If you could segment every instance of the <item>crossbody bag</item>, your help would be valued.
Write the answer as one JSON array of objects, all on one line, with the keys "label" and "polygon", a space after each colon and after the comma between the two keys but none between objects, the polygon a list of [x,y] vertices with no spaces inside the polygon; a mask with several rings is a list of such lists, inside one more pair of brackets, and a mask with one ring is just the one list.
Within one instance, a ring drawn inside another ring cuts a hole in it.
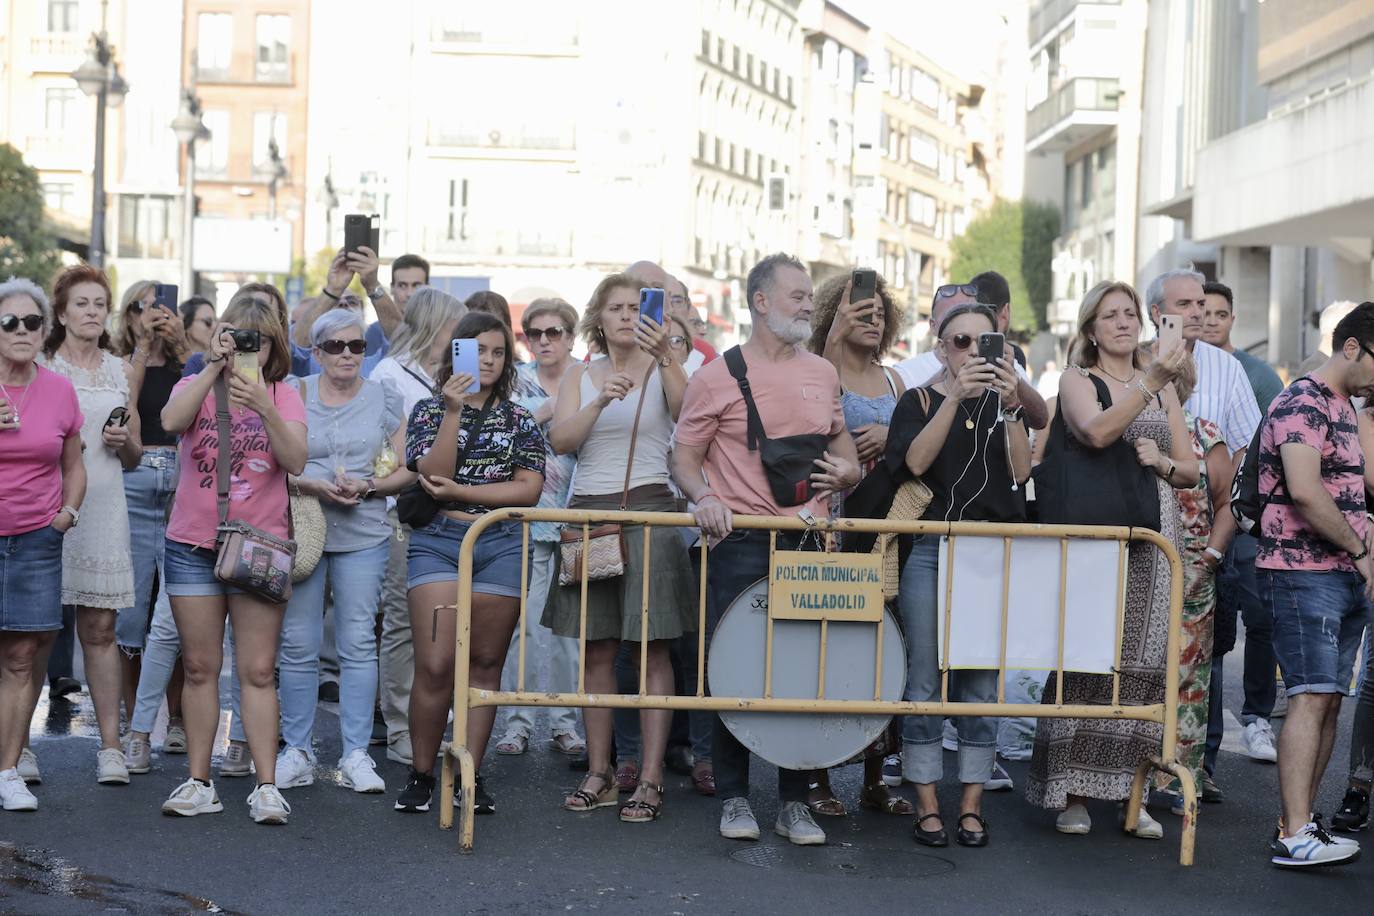
[{"label": "crossbody bag", "polygon": [[749,451],[759,453],[772,496],[779,506],[803,505],[815,494],[809,477],[815,472],[815,463],[829,446],[830,437],[822,434],[804,434],[771,439],[767,436],[754,400],[747,376],[747,367],[739,345],[725,351],[724,359],[744,398],[747,414],[747,443]]},{"label": "crossbody bag", "polygon": [[[418,481],[398,495],[396,505],[398,520],[414,529],[422,528],[430,524],[439,511],[439,505]],[[454,474],[458,474],[464,465],[473,446],[479,437],[482,427],[496,400],[496,392],[492,390],[485,402],[456,462]]]}]

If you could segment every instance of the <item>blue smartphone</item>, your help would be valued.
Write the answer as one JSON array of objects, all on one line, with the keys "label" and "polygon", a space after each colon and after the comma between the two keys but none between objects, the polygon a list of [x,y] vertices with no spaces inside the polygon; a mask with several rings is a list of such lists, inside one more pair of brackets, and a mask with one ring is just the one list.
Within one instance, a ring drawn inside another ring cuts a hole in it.
[{"label": "blue smartphone", "polygon": [[480,373],[478,361],[478,339],[453,339],[452,344],[452,371],[454,375],[466,373],[474,379],[471,386],[467,389],[467,393],[475,393],[480,391]]},{"label": "blue smartphone", "polygon": [[173,284],[166,284],[156,283],[154,289],[155,305],[163,308],[175,316],[178,312],[178,286]]},{"label": "blue smartphone", "polygon": [[662,325],[664,321],[664,307],[665,297],[664,290],[659,288],[641,288],[640,293],[639,313],[652,319],[655,323]]}]

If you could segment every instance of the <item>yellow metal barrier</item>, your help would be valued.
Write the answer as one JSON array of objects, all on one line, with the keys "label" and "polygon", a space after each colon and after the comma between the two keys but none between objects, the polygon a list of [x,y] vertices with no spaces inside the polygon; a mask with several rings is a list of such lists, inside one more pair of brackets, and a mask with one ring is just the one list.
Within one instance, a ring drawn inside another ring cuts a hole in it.
[{"label": "yellow metal barrier", "polygon": [[[766,686],[763,697],[706,696],[706,605],[709,550],[702,539],[698,620],[698,688],[695,696],[646,695],[647,642],[640,642],[639,694],[588,695],[585,691],[587,589],[584,557],[577,693],[545,693],[525,691],[525,618],[529,611],[527,587],[522,585],[518,628],[518,691],[491,690],[470,687],[468,648],[472,613],[471,588],[474,548],[479,535],[492,524],[519,520],[523,530],[522,580],[528,584],[529,522],[553,522],[582,527],[584,534],[600,523],[643,525],[645,565],[640,633],[647,632],[651,527],[696,527],[695,519],[686,513],[633,512],[508,508],[491,511],[473,524],[461,546],[457,603],[456,635],[453,740],[444,750],[440,787],[440,825],[445,829],[453,828],[455,775],[461,780],[460,852],[473,850],[475,763],[464,742],[471,708],[504,705],[803,713],[1128,719],[1159,723],[1164,727],[1161,753],[1138,766],[1125,815],[1127,824],[1136,822],[1150,769],[1168,772],[1179,780],[1185,801],[1179,863],[1192,865],[1198,807],[1192,772],[1176,762],[1179,668],[1184,578],[1181,561],[1172,544],[1156,531],[1132,528],[966,522],[948,523],[852,519],[818,520],[810,524],[797,517],[734,516],[735,529],[769,530],[774,549],[777,531],[888,533],[949,536],[951,555],[958,537],[999,537],[1005,540],[1001,618],[1002,644],[996,703],[948,702],[948,639],[943,660],[940,702],[883,701],[879,698],[882,658],[880,639],[873,700],[832,700],[824,698],[825,635],[821,635],[820,694],[816,699],[773,698]],[[1055,676],[1057,704],[1006,704],[1006,636],[1009,607],[1011,540],[1025,537],[1060,539],[1059,663]],[[1119,543],[1116,606],[1116,648],[1111,705],[1063,705],[1063,659],[1069,540],[1113,540]],[[1124,611],[1127,543],[1134,541],[1154,544],[1170,565],[1171,585],[1164,702],[1158,705],[1119,706],[1121,636]],[[765,661],[765,685],[771,684],[772,628],[770,615]],[[947,584],[945,633],[949,632],[951,584]]]}]

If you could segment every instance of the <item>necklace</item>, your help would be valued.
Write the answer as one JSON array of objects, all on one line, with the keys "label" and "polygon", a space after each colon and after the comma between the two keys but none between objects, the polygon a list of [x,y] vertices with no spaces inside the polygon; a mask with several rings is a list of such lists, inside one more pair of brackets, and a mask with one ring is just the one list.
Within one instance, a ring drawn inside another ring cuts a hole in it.
[{"label": "necklace", "polygon": [[26,405],[31,393],[32,385],[37,376],[36,371],[34,375],[23,387],[23,399],[16,404],[14,396],[7,385],[0,383],[0,391],[3,391],[5,399],[9,405],[12,416],[13,428],[19,430],[21,423],[21,410]]},{"label": "necklace", "polygon": [[1096,368],[1105,375],[1123,385],[1125,388],[1129,389],[1137,376],[1138,370],[1133,368],[1131,375],[1127,379],[1122,379],[1107,371],[1100,362]]},{"label": "necklace", "polygon": [[966,406],[963,402],[960,402],[960,408],[964,413],[966,418],[964,424],[967,430],[972,430],[975,428],[975,422],[972,415],[968,410]]}]

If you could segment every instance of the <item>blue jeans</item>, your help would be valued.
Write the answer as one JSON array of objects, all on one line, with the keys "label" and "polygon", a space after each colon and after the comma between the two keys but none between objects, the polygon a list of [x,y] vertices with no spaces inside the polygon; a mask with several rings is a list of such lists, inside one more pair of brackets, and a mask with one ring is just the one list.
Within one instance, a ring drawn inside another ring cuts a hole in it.
[{"label": "blue jeans", "polygon": [[1245,629],[1243,684],[1243,699],[1240,718],[1243,725],[1248,725],[1259,719],[1268,719],[1272,714],[1276,699],[1274,632],[1273,610],[1261,599],[1256,566],[1257,539],[1252,536],[1238,532],[1228,552],[1222,572]]},{"label": "blue jeans", "polygon": [[0,536],[0,632],[43,632],[62,630],[64,623],[64,610],[61,598],[63,543],[63,534],[49,525],[21,534]]},{"label": "blue jeans", "polygon": [[[907,701],[939,701],[940,693],[939,640],[938,636],[939,538],[928,536],[917,539],[902,571],[898,603],[902,618],[908,656],[907,682],[904,697]],[[903,777],[917,784],[937,783],[943,778],[942,716],[905,716],[902,722]],[[959,780],[966,784],[983,784],[990,778],[995,759],[998,719],[991,717],[958,717],[955,721],[959,738]],[[951,670],[949,677],[949,701],[996,703],[997,670]]]},{"label": "blue jeans", "polygon": [[286,746],[310,751],[319,685],[318,670],[323,631],[324,599],[326,576],[332,585],[335,632],[340,663],[340,725],[344,758],[355,749],[366,749],[370,740],[378,677],[375,621],[390,548],[387,541],[357,551],[325,552],[310,577],[294,586],[283,621],[278,659],[282,738]]},{"label": "blue jeans", "polygon": [[174,492],[178,458],[173,450],[144,454],[138,467],[124,472],[123,481],[128,509],[131,548],[135,585],[133,606],[118,610],[116,625],[116,641],[124,649],[142,649],[148,631],[154,596],[152,592],[155,573],[165,580],[163,568],[167,506]]},{"label": "blue jeans", "polygon": [[1370,604],[1364,596],[1364,582],[1357,572],[1334,570],[1278,570],[1260,569],[1259,576],[1262,598],[1274,615],[1274,647],[1289,696],[1304,693],[1346,694],[1349,690],[1355,656],[1370,613]]}]

